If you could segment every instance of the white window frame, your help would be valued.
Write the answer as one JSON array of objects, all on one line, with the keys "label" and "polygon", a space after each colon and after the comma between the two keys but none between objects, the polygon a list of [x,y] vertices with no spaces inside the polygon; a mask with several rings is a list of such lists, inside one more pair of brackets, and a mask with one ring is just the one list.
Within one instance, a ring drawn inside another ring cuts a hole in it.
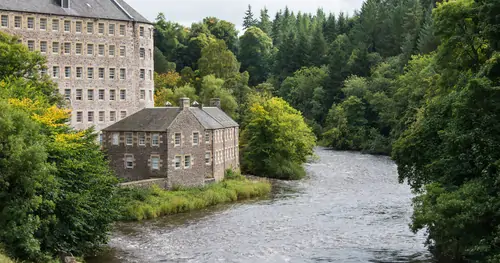
[{"label": "white window frame", "polygon": [[32,30],[36,29],[35,28],[35,18],[33,17],[27,17],[27,29]]},{"label": "white window frame", "polygon": [[194,146],[198,146],[200,143],[199,139],[200,133],[196,131],[194,133],[193,131],[192,138],[192,145]]},{"label": "white window frame", "polygon": [[208,150],[205,154],[205,163],[206,165],[210,165],[211,163],[211,152],[209,151]]},{"label": "white window frame", "polygon": [[120,145],[119,144],[120,138],[120,133],[115,133],[117,132],[113,133],[112,138],[112,144],[116,146]]},{"label": "white window frame", "polygon": [[174,158],[174,168],[177,170],[182,169],[182,156],[180,155],[176,155]]},{"label": "white window frame", "polygon": [[79,101],[83,100],[83,90],[81,89],[76,89],[75,100]]},{"label": "white window frame", "polygon": [[158,133],[154,133],[153,135],[152,133],[151,140],[151,145],[155,147],[159,147],[160,145],[160,135]]},{"label": "white window frame", "polygon": [[[192,159],[191,155],[185,155],[184,158],[184,169],[188,169],[192,168]],[[188,164],[188,165],[185,164],[189,163]]]},{"label": "white window frame", "polygon": [[160,170],[160,157],[157,155],[152,155],[151,158],[151,169],[154,170]]},{"label": "white window frame", "polygon": [[[176,147],[180,147],[182,143],[182,133],[174,133],[174,146]],[[178,141],[179,143],[176,142]]]},{"label": "white window frame", "polygon": [[146,134],[143,132],[142,132],[138,134],[138,138],[139,146],[145,146],[146,144]]},{"label": "white window frame", "polygon": [[125,145],[129,146],[133,146],[133,133],[131,132],[126,132],[125,135]]},{"label": "white window frame", "polygon": [[40,18],[39,21],[39,30],[44,31],[48,30],[47,29],[48,22],[47,18]]},{"label": "white window frame", "polygon": [[83,112],[81,111],[77,111],[76,114],[76,122],[78,123],[82,123],[83,121]]},{"label": "white window frame", "polygon": [[8,26],[9,28],[9,16],[7,15],[1,15],[1,24],[0,22],[1,27],[7,28]]},{"label": "white window frame", "polygon": [[[134,167],[134,156],[131,154],[126,154],[124,160],[125,158],[125,168],[128,169],[133,169]],[[131,163],[131,164],[129,167],[129,163]]]}]

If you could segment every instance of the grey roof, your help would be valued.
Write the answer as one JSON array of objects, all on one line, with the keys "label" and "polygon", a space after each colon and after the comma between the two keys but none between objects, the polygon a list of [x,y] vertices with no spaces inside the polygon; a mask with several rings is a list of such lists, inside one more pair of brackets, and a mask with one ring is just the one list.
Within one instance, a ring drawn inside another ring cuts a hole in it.
[{"label": "grey roof", "polygon": [[224,127],[207,113],[201,109],[196,107],[191,107],[190,110],[202,125],[207,129],[220,129],[224,128]]},{"label": "grey roof", "polygon": [[147,108],[140,111],[104,129],[104,131],[159,131],[157,132],[165,131],[175,119],[180,112],[179,108],[175,107],[171,107],[167,108]]},{"label": "grey roof", "polygon": [[[0,10],[18,11],[35,13],[50,14],[66,16],[70,16],[105,19],[128,21],[134,21],[152,24],[150,22],[136,11],[123,0],[71,0],[70,7],[69,9],[63,8],[57,3],[57,0],[0,0]],[[132,17],[132,18],[128,16],[129,13]],[[124,9],[123,11],[120,6]]]},{"label": "grey roof", "polygon": [[239,127],[238,123],[234,121],[234,120],[218,107],[203,107],[203,111],[204,111],[223,126],[223,127],[227,128],[232,127]]}]

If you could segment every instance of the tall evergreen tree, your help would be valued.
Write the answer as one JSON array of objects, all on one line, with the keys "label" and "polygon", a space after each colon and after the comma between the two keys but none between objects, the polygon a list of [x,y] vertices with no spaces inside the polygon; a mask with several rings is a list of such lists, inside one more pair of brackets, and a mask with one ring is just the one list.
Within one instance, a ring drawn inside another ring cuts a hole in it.
[{"label": "tall evergreen tree", "polygon": [[254,17],[254,15],[252,11],[251,5],[248,5],[248,8],[246,12],[245,11],[245,16],[243,22],[243,27],[245,30],[250,27],[252,26],[256,26],[258,22]]},{"label": "tall evergreen tree", "polygon": [[323,33],[328,43],[332,43],[335,39],[337,35],[337,25],[336,18],[334,14],[330,13],[327,19],[324,24],[323,29]]},{"label": "tall evergreen tree", "polygon": [[269,36],[272,36],[273,23],[271,22],[270,17],[268,13],[268,9],[265,7],[261,10],[260,15],[260,20],[258,24],[258,27],[265,33]]},{"label": "tall evergreen tree", "polygon": [[281,45],[283,39],[281,29],[282,29],[283,19],[284,21],[283,16],[281,10],[276,13],[276,14],[272,24],[271,38],[273,39],[273,43],[276,47],[277,46]]},{"label": "tall evergreen tree", "polygon": [[311,42],[310,60],[312,65],[316,66],[320,67],[318,66],[324,65],[328,63],[328,46],[324,36],[322,28],[318,25],[314,30],[313,36]]}]

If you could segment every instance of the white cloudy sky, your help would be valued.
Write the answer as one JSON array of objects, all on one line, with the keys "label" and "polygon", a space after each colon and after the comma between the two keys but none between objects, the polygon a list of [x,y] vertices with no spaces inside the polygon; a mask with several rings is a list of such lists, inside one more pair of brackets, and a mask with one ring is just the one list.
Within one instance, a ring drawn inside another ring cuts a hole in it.
[{"label": "white cloudy sky", "polygon": [[149,20],[153,22],[158,12],[163,12],[168,20],[175,21],[185,25],[189,25],[193,22],[197,22],[208,16],[214,16],[232,22],[239,28],[241,27],[242,19],[248,4],[251,4],[254,14],[258,14],[260,9],[266,6],[270,11],[271,17],[273,17],[276,11],[287,6],[294,11],[311,12],[315,12],[318,7],[322,7],[326,12],[330,12],[338,13],[342,11],[352,14],[354,10],[359,9],[364,0],[249,0],[245,1],[237,0],[144,0],[125,0],[127,2]]}]

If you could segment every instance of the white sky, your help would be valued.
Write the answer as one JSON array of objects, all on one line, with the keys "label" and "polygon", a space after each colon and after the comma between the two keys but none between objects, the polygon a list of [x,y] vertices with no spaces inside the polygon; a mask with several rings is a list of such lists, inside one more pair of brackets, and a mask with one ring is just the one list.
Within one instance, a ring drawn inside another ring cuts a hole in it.
[{"label": "white sky", "polygon": [[296,13],[298,11],[315,13],[317,7],[322,7],[326,13],[331,12],[338,13],[342,11],[347,13],[352,14],[354,10],[360,9],[361,5],[364,0],[248,0],[246,1],[234,0],[135,0],[124,0],[145,17],[153,22],[159,12],[163,12],[168,20],[174,21],[186,25],[191,25],[191,23],[200,21],[207,16],[213,16],[234,23],[239,30],[241,28],[242,20],[248,4],[252,5],[252,10],[257,19],[261,8],[265,6],[269,9],[271,18],[273,18],[277,10],[283,9],[287,6]]}]

